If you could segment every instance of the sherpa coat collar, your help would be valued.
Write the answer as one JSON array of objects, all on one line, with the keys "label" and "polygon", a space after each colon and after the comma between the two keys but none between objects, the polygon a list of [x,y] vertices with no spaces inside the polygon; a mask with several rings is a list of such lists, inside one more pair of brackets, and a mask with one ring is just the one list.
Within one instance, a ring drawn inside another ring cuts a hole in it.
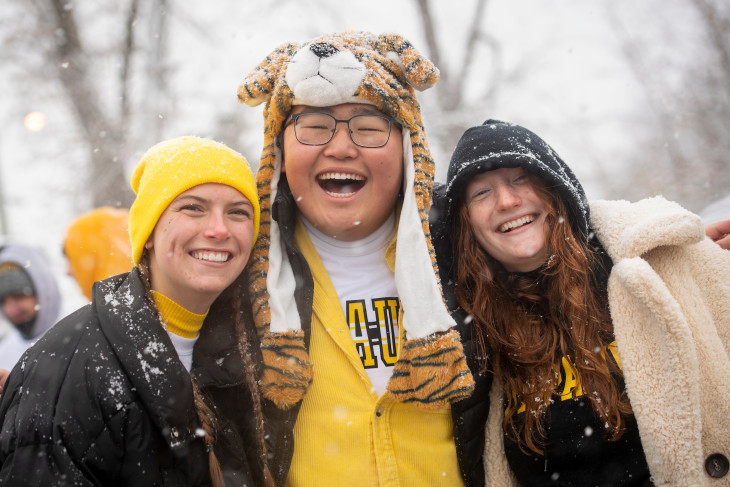
[{"label": "sherpa coat collar", "polygon": [[[634,203],[623,201],[596,201],[591,206],[591,220],[596,236],[614,261],[608,284],[610,310],[628,392],[639,428],[642,444],[655,485],[688,486],[730,485],[730,475],[714,479],[705,470],[712,467],[710,456],[716,453],[730,459],[730,281],[730,254],[705,238],[703,225],[699,217],[660,197]],[[487,484],[496,486],[515,485],[504,455],[501,419],[504,409],[500,385],[496,384],[491,391],[492,404],[487,427],[485,461]]]}]

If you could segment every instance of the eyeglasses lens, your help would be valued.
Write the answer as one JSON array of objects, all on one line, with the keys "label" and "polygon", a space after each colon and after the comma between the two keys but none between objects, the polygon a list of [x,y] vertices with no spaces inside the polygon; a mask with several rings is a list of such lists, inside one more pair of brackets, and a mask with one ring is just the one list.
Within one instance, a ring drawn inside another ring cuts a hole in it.
[{"label": "eyeglasses lens", "polygon": [[359,115],[345,121],[339,121],[330,115],[321,113],[301,113],[295,120],[295,134],[298,141],[303,144],[310,145],[322,145],[328,143],[332,138],[335,132],[337,122],[347,122],[351,139],[357,146],[372,148],[384,146],[388,142],[390,133],[390,122],[387,118],[376,115]]}]

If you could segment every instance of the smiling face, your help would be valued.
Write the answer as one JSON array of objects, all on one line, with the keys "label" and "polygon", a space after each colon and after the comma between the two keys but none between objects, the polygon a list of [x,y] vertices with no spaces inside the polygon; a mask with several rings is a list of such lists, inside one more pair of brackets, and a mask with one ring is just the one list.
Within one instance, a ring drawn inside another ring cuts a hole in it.
[{"label": "smiling face", "polygon": [[467,207],[471,226],[477,240],[484,250],[511,272],[527,272],[538,268],[547,260],[545,229],[545,220],[548,207],[536,191],[530,176],[521,168],[503,168],[478,174],[468,183],[464,191],[464,203]]},{"label": "smiling face", "polygon": [[200,314],[205,312],[225,288],[229,286],[243,270],[248,260],[252,244],[254,211],[250,201],[237,190],[224,184],[206,183],[194,187],[178,195],[161,215],[146,245],[149,253],[152,288],[190,311]]},{"label": "smiling face", "polygon": [[[338,123],[333,138],[326,144],[318,146],[305,145],[296,140],[293,124],[289,124],[284,131],[283,140],[284,163],[282,169],[286,174],[289,185],[298,207],[304,217],[326,235],[345,241],[352,241],[364,238],[382,226],[394,210],[402,183],[403,171],[403,147],[401,130],[393,124],[388,142],[384,147],[364,148],[352,143],[345,123]],[[354,116],[368,114],[383,115],[380,111],[369,105],[349,103],[330,107],[319,108],[297,105],[291,113],[310,111],[327,113],[340,120],[349,119]]]}]

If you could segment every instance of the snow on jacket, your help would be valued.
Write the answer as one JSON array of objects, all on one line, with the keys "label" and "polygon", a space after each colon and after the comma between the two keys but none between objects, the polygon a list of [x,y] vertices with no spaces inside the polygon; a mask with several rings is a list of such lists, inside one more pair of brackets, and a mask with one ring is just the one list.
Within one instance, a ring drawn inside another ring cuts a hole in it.
[{"label": "snow on jacket", "polygon": [[[705,238],[703,225],[699,217],[659,196],[634,203],[623,201],[596,201],[590,206],[591,227],[614,263],[608,282],[609,303],[617,345],[628,393],[638,425],[643,447],[655,486],[729,486],[730,482],[727,467],[730,456],[730,303],[730,253]],[[485,465],[487,485],[502,486],[515,485],[504,454],[502,421],[504,408],[501,386],[495,382],[491,391],[491,404],[486,433]]]},{"label": "snow on jacket", "polygon": [[[194,406],[190,376],[181,363],[169,338],[144,297],[144,289],[136,270],[95,284],[91,303],[65,318],[24,355],[9,377],[0,401],[0,485],[68,485],[91,486],[129,485],[137,487],[157,485],[176,486],[210,485],[208,459]],[[219,420],[218,439],[215,449],[228,485],[253,485],[249,465],[257,460],[250,396],[246,388],[238,347],[229,319],[222,319],[214,304],[195,346],[192,371],[199,379],[204,397],[213,399]]]}]

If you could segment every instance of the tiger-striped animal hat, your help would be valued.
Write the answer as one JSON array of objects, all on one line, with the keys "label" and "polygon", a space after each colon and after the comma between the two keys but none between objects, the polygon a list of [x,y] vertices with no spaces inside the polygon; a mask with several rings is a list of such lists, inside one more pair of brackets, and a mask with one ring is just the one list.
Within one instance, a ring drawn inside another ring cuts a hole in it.
[{"label": "tiger-striped animal hat", "polygon": [[347,103],[368,103],[402,124],[404,154],[403,199],[397,234],[395,280],[404,313],[402,328],[406,333],[387,389],[401,402],[411,402],[428,409],[435,409],[468,396],[473,389],[473,379],[466,364],[459,335],[443,301],[434,252],[430,239],[428,218],[435,169],[422,124],[420,108],[414,89],[424,90],[438,81],[440,71],[405,39],[395,34],[376,35],[365,32],[347,32],[319,37],[309,42],[284,44],[273,51],[246,77],[238,90],[239,101],[254,106],[264,103],[265,141],[257,177],[261,209],[261,231],[253,253],[251,285],[257,330],[260,337],[264,363],[262,390],[264,395],[285,410],[302,399],[312,379],[312,370],[294,297],[295,278],[282,243],[277,221],[271,219],[271,209],[281,175],[282,155],[276,142],[294,105],[331,106]]}]

